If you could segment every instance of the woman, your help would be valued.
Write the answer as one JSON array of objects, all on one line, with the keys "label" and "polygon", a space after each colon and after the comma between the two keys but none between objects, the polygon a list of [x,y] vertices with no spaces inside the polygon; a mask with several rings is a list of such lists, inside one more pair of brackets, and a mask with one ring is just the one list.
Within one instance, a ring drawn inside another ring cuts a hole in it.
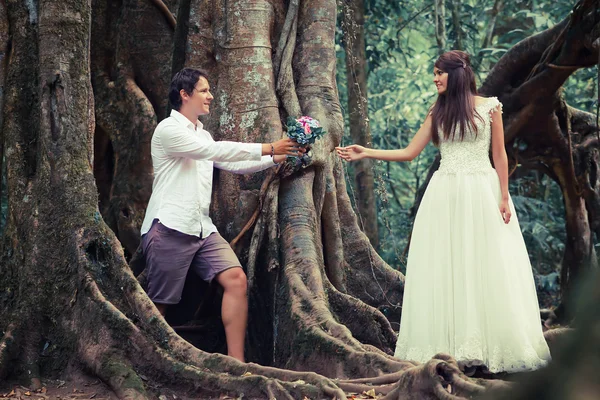
[{"label": "woman", "polygon": [[[434,67],[434,81],[439,95],[424,123],[406,148],[394,150],[375,150],[356,145],[335,148],[345,161],[353,161],[368,157],[388,161],[409,161],[414,159],[431,140],[439,147],[442,158],[439,168],[430,181],[415,219],[408,259],[401,325],[395,354],[398,358],[424,362],[441,352],[451,354],[460,362],[483,362],[490,372],[512,372],[536,369],[547,364],[550,354],[541,329],[539,309],[529,258],[508,191],[508,167],[501,113],[502,106],[496,97],[484,98],[477,95],[474,75],[467,54],[460,51],[450,51],[440,56]],[[490,144],[495,170],[489,160]]]}]

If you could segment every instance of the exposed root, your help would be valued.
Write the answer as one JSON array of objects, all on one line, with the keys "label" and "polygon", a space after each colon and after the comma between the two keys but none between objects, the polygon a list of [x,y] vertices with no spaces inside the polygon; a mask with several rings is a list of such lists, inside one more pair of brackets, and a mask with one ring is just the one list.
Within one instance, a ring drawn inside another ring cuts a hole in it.
[{"label": "exposed root", "polygon": [[[376,377],[363,378],[351,379],[338,380],[337,382],[345,384],[362,384],[383,385],[383,386],[396,383],[406,371],[402,370],[397,372],[383,375]],[[413,363],[412,365],[408,366],[409,369],[420,364],[417,363]]]},{"label": "exposed root", "polygon": [[385,400],[394,400],[399,398],[419,400],[424,399],[456,400],[461,399],[470,398],[474,395],[482,393],[485,389],[484,387],[468,382],[468,378],[464,378],[457,366],[455,361],[451,360],[445,361],[438,359],[433,359],[426,363],[409,369],[403,373],[398,382],[396,388],[383,398]]},{"label": "exposed root", "polygon": [[396,388],[394,384],[382,385],[375,386],[370,384],[346,383],[341,382],[337,382],[339,387],[346,392],[353,392],[357,393],[368,392],[372,390],[378,395],[384,395],[389,393]]},{"label": "exposed root", "polygon": [[338,321],[352,332],[352,335],[362,343],[372,345],[388,354],[392,355],[396,344],[396,336],[389,322],[382,313],[378,310],[349,295],[341,293],[332,287],[327,290],[329,299],[333,312],[336,316]]},{"label": "exposed root", "polygon": [[[278,379],[278,385],[271,385],[272,390],[281,387],[291,393],[316,398],[327,396],[331,398],[343,398],[343,392],[329,379],[312,372],[301,372],[289,371],[252,364],[245,364],[224,355],[204,353],[181,338],[166,323],[124,264],[117,278],[124,289],[123,291],[128,299],[119,303],[131,305],[138,320],[139,328],[130,319],[111,302],[106,299],[93,277],[86,273],[84,277],[86,292],[94,304],[87,307],[82,313],[90,313],[102,310],[101,321],[106,321],[108,326],[119,326],[118,333],[106,328],[98,329],[97,318],[94,325],[87,327],[89,334],[81,336],[88,338],[97,336],[96,349],[87,341],[80,342],[80,354],[88,365],[101,376],[102,371],[94,360],[116,348],[128,353],[127,359],[135,363],[132,367],[136,371],[144,370],[148,375],[156,375],[159,380],[172,383],[176,382],[191,391],[205,388],[219,394],[223,393],[236,394],[243,393],[247,396],[262,398],[267,394],[264,390],[270,380]],[[104,372],[104,380],[117,392],[124,390],[119,386],[120,378],[112,379]],[[123,359],[112,355],[110,359],[117,363]],[[113,336],[125,335],[127,340],[117,340]],[[169,375],[168,371],[177,371],[177,377]],[[122,348],[128,340],[127,348]],[[127,365],[120,364],[124,369]]]},{"label": "exposed root", "polygon": [[299,0],[289,0],[288,10],[274,59],[273,66],[276,76],[276,91],[278,96],[281,100],[281,103],[288,116],[299,116],[302,112],[296,91],[292,66],[292,62],[296,43],[298,20],[298,14]]},{"label": "exposed root", "polygon": [[[336,289],[343,293],[346,293],[346,265],[344,259],[342,235],[340,227],[342,223],[338,211],[337,197],[335,181],[331,164],[333,163],[333,159],[326,170],[326,184],[323,189],[324,193],[324,198],[323,207],[321,215],[321,221],[323,229],[323,245],[327,250],[324,255],[325,259],[325,270],[330,281]],[[337,157],[333,152],[331,157]]]},{"label": "exposed root", "polygon": [[279,238],[278,207],[279,203],[278,195],[280,186],[280,180],[276,180],[271,188],[272,192],[277,195],[270,200],[267,212],[270,217],[267,222],[268,242],[267,250],[268,268],[268,272],[280,267],[279,260],[280,255]]}]

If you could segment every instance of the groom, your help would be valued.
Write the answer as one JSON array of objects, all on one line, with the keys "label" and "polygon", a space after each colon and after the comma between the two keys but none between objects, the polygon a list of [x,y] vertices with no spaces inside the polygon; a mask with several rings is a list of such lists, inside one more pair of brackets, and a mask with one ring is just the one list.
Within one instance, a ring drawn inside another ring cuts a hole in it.
[{"label": "groom", "polygon": [[142,227],[142,246],[146,260],[148,275],[148,295],[164,317],[168,305],[179,303],[187,273],[190,268],[204,280],[210,282],[214,279],[223,287],[222,314],[229,356],[244,362],[244,343],[248,312],[246,276],[238,259],[226,240],[219,234],[209,215],[214,167],[241,174],[255,172],[271,167],[284,160],[287,155],[300,155],[304,152],[295,141],[287,138],[271,143],[244,143],[221,141],[215,142],[197,117],[209,114],[212,97],[206,73],[195,69],[185,68],[173,77],[169,92],[169,100],[173,109],[169,117],[159,123],[152,137],[151,150],[154,173],[153,190]]}]

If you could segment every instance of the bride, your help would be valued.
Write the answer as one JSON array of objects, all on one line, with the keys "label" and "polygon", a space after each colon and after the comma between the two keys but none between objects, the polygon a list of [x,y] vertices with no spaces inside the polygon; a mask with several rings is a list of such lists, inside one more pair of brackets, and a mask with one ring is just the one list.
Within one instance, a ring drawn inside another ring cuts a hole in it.
[{"label": "bride", "polygon": [[[496,97],[484,98],[477,95],[475,80],[468,54],[461,51],[450,51],[441,55],[435,63],[433,74],[439,96],[424,122],[406,149],[378,150],[355,145],[335,148],[341,158],[348,161],[370,158],[388,161],[412,161],[431,140],[440,149],[441,161],[428,186],[415,219],[409,252],[401,322],[395,356],[402,359],[424,362],[441,352],[450,354],[458,361],[480,361],[492,372],[512,372],[536,369],[546,365],[551,358],[542,332],[538,302],[529,258],[508,190],[508,166],[501,113],[503,107]],[[494,167],[490,163],[489,150],[491,145]]]}]

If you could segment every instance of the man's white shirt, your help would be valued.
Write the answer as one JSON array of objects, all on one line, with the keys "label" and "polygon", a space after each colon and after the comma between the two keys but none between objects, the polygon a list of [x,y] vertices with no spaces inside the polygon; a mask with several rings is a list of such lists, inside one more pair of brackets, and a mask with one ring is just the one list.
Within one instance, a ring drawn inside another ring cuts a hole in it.
[{"label": "man's white shirt", "polygon": [[255,143],[243,143],[224,141],[215,142],[209,132],[203,129],[202,123],[198,121],[194,124],[178,111],[173,110],[169,117],[160,122],[154,132],[151,143],[151,152],[154,171],[154,178],[152,194],[146,212],[141,231],[142,235],[148,232],[154,219],[158,219],[163,225],[183,233],[204,238],[217,230],[209,215],[213,175],[213,167],[241,174],[257,172],[275,165],[271,156],[262,156],[262,145]]}]

